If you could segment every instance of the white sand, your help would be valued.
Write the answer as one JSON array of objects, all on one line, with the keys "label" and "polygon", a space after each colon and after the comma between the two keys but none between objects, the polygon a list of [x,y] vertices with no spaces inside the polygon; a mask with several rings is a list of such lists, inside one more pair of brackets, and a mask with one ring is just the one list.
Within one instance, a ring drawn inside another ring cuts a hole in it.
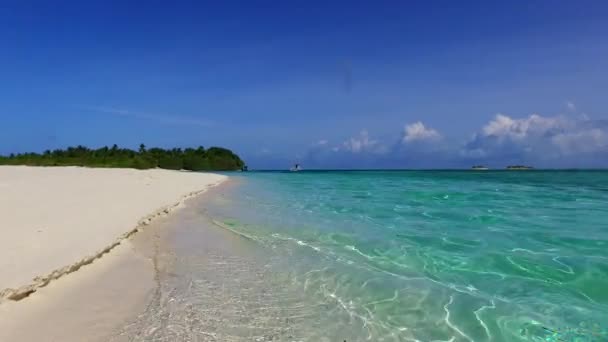
[{"label": "white sand", "polygon": [[7,301],[0,306],[0,341],[53,341],[68,342],[121,340],[114,337],[119,328],[144,309],[155,285],[152,261],[137,253],[129,238],[103,257],[71,274],[56,280],[19,302]]},{"label": "white sand", "polygon": [[161,170],[101,169],[70,167],[50,167],[0,166],[0,305],[3,300],[16,299],[44,285],[51,280],[73,271],[82,265],[89,263],[102,253],[133,232],[136,227],[146,224],[155,217],[168,212],[186,198],[225,180],[225,176],[213,174]]}]

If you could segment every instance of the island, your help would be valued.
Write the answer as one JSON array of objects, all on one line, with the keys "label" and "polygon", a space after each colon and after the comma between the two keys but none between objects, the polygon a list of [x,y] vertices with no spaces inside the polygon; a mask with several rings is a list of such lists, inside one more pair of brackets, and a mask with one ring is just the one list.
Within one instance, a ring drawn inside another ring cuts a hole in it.
[{"label": "island", "polygon": [[124,168],[147,169],[157,168],[175,170],[206,171],[233,171],[247,169],[240,157],[228,149],[220,147],[211,147],[206,149],[201,146],[197,148],[174,148],[170,149],[154,148],[147,149],[142,143],[137,151],[126,148],[120,148],[115,144],[111,147],[106,146],[95,149],[91,149],[81,145],[64,149],[47,150],[42,153],[29,153],[11,154],[7,156],[0,156],[0,165],[52,166],[77,166],[111,168]]},{"label": "island", "polygon": [[505,168],[508,170],[529,170],[534,168],[530,166],[520,165],[510,165]]},{"label": "island", "polygon": [[475,170],[488,170],[489,168],[483,165],[475,165],[470,169]]}]

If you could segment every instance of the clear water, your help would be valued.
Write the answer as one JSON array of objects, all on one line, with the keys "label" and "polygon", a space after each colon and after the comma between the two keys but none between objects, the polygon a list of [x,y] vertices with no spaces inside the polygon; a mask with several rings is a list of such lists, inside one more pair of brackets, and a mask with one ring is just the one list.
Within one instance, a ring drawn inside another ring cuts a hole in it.
[{"label": "clear water", "polygon": [[240,242],[203,243],[196,228],[181,234],[181,258],[172,281],[167,282],[177,317],[187,309],[197,318],[190,328],[203,328],[198,340],[323,341],[608,341],[608,172],[525,171],[521,172],[426,171],[253,173],[232,176],[235,183],[201,204],[199,211]]}]

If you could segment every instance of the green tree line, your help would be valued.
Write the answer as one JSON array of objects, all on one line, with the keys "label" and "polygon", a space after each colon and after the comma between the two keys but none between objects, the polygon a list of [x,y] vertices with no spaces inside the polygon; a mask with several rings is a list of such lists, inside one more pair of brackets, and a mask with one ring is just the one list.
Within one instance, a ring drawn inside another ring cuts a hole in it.
[{"label": "green tree line", "polygon": [[83,146],[69,147],[65,149],[48,150],[42,153],[31,153],[11,154],[7,156],[0,156],[0,165],[58,166],[76,166],[99,167],[130,168],[143,169],[157,168],[177,170],[182,169],[196,171],[220,171],[239,170],[245,167],[244,162],[231,150],[219,147],[213,147],[206,149],[202,147],[194,148],[175,148],[171,149],[153,148],[148,149],[142,144],[137,151],[125,148],[120,148],[116,145],[109,147],[105,146],[97,149],[91,149]]}]

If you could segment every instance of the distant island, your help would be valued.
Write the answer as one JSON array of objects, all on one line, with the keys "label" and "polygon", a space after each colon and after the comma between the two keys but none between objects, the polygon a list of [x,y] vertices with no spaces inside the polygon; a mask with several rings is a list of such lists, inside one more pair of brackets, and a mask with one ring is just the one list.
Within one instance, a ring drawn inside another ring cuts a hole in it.
[{"label": "distant island", "polygon": [[530,166],[518,165],[510,165],[506,167],[506,169],[511,170],[527,170],[532,169],[534,168]]},{"label": "distant island", "polygon": [[488,170],[489,168],[485,166],[481,165],[476,165],[471,167],[472,170]]},{"label": "distant island", "polygon": [[116,144],[111,147],[106,146],[96,149],[92,149],[82,146],[70,147],[66,149],[46,150],[43,154],[33,153],[11,154],[7,156],[0,156],[0,165],[56,166],[75,166],[146,169],[155,168],[178,170],[184,169],[194,171],[230,171],[247,169],[241,158],[228,149],[219,147],[211,147],[206,149],[201,146],[197,148],[175,148],[171,149],[153,148],[148,149],[142,143],[137,151],[125,148],[119,148]]}]

